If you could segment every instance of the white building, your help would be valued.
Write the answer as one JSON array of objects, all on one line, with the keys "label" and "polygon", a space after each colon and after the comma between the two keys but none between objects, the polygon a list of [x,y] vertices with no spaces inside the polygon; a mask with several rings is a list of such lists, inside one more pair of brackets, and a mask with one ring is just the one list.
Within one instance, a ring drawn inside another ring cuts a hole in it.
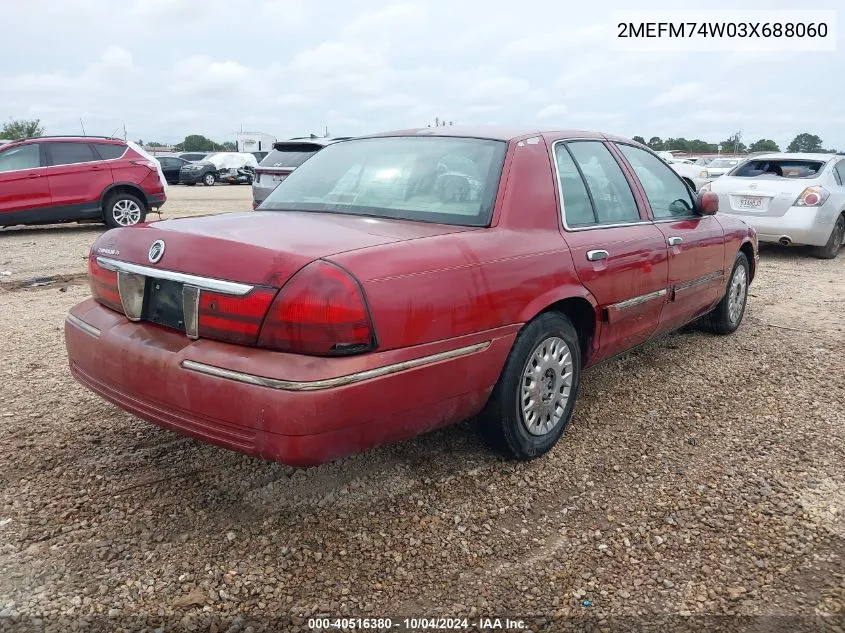
[{"label": "white building", "polygon": [[238,152],[270,151],[273,145],[276,141],[275,137],[271,135],[259,132],[242,132],[237,135],[236,143]]}]

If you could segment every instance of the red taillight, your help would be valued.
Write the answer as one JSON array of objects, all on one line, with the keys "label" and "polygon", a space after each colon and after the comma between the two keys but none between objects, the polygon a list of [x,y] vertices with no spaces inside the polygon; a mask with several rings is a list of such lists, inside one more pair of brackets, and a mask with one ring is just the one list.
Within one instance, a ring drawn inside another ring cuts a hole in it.
[{"label": "red taillight", "polygon": [[200,338],[208,338],[243,345],[255,345],[263,321],[276,293],[276,289],[257,288],[244,296],[236,296],[220,294],[204,290],[199,295],[197,333]]},{"label": "red taillight", "polygon": [[123,313],[123,308],[118,288],[117,273],[116,271],[106,269],[99,265],[96,260],[96,256],[93,252],[89,254],[88,265],[88,276],[91,293],[93,298],[103,305],[113,310]]},{"label": "red taillight", "polygon": [[806,188],[798,197],[792,206],[819,207],[829,198],[830,192],[820,186],[812,186]]},{"label": "red taillight", "polygon": [[357,281],[342,268],[324,261],[316,261],[299,271],[281,290],[269,310],[259,337],[258,346],[266,348],[304,354],[326,356],[352,354],[375,349],[375,336],[370,317],[361,288]]}]

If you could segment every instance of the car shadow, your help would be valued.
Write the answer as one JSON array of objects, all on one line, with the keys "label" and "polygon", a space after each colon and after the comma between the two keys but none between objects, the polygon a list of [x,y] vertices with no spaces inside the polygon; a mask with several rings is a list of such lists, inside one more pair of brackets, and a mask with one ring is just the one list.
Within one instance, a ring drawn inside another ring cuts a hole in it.
[{"label": "car shadow", "polygon": [[759,248],[760,256],[767,259],[782,260],[790,260],[796,256],[814,259],[817,259],[813,253],[813,247],[807,246],[782,246],[778,244],[760,243]]}]

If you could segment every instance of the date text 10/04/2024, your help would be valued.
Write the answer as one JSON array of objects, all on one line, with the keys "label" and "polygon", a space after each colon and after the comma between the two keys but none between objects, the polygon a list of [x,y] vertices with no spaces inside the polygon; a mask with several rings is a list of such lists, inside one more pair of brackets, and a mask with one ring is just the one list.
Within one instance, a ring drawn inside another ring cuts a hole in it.
[{"label": "date text 10/04/2024", "polygon": [[481,631],[492,631],[496,630],[511,631],[518,631],[526,628],[525,622],[520,619],[489,617],[481,617],[476,619],[462,618],[419,618],[413,617],[394,620],[390,618],[309,618],[308,627],[313,630],[366,630],[383,631],[395,628],[410,631],[439,630],[463,630],[471,627]]}]

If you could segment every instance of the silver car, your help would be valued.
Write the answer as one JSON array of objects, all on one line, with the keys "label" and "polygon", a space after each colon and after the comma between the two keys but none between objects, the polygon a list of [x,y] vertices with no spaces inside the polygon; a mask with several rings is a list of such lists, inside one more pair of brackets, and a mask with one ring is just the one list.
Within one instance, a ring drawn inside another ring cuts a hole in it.
[{"label": "silver car", "polygon": [[736,215],[757,230],[758,240],[764,242],[813,246],[817,257],[832,258],[836,256],[845,240],[845,156],[830,154],[806,154],[772,153],[747,160],[723,176],[703,186],[702,191],[710,190],[719,195],[719,212]]},{"label": "silver car", "polygon": [[273,149],[259,164],[255,171],[255,177],[253,181],[253,209],[257,208],[276,187],[281,182],[295,169],[324,147],[332,143],[342,140],[346,140],[348,137],[327,138],[313,137],[274,142]]}]

